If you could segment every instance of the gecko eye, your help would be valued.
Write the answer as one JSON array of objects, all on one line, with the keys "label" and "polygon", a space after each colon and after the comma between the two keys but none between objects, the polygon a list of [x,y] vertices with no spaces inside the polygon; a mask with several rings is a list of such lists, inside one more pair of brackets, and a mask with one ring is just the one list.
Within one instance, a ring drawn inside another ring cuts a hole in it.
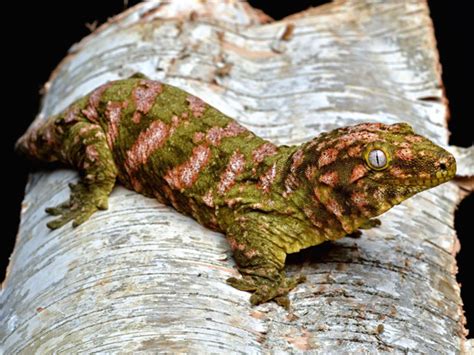
[{"label": "gecko eye", "polygon": [[374,149],[369,152],[369,153],[366,160],[369,167],[375,170],[381,170],[385,169],[388,165],[388,161],[386,153],[380,149]]}]

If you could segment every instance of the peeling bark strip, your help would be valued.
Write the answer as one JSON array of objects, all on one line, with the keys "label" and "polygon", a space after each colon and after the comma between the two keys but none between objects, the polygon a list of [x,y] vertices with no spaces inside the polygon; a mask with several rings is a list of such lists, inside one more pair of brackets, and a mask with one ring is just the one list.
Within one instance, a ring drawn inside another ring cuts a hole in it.
[{"label": "peeling bark strip", "polygon": [[200,145],[193,148],[192,155],[187,161],[180,165],[175,167],[168,171],[164,178],[171,187],[179,190],[192,187],[193,183],[199,178],[199,174],[208,162],[211,156],[211,151],[209,147],[205,145]]},{"label": "peeling bark strip", "polygon": [[137,140],[127,153],[127,158],[125,162],[129,174],[134,172],[141,166],[145,164],[152,153],[157,149],[163,146],[167,140],[169,135],[169,127],[161,121],[153,121],[145,131],[141,132]]}]

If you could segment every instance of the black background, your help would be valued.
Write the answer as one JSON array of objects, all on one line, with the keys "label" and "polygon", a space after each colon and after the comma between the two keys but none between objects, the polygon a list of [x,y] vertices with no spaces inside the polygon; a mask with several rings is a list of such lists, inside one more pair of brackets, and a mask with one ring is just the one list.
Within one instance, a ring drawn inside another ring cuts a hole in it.
[{"label": "black background", "polygon": [[[20,207],[26,182],[29,166],[14,155],[13,148],[14,142],[25,130],[38,111],[41,87],[47,80],[51,72],[66,54],[71,45],[91,32],[85,24],[103,23],[110,17],[122,11],[125,7],[123,0],[96,1],[90,0],[74,1],[36,1],[29,4],[13,1],[6,5],[2,5],[3,22],[2,41],[6,42],[2,50],[3,86],[5,91],[1,96],[4,115],[0,118],[4,125],[1,133],[4,153],[2,173],[4,190],[2,218],[3,236],[1,244],[0,273],[0,280],[3,279],[8,257],[13,249],[19,219]],[[430,0],[429,5],[434,24],[443,71],[443,79],[450,104],[451,119],[449,125],[452,133],[450,144],[467,147],[472,144],[473,136],[470,119],[474,118],[472,100],[472,66],[468,66],[468,58],[473,58],[468,51],[472,42],[471,11],[468,7],[469,2],[460,1],[454,2]],[[470,252],[473,252],[473,215],[474,194],[462,202],[456,214],[455,225],[463,248],[457,257],[459,269],[458,280],[463,285],[462,292],[469,329],[473,327],[473,306],[474,292],[468,288],[469,282]],[[275,19],[281,18],[328,1],[306,0],[277,1],[263,0],[254,0],[249,2]],[[129,7],[139,1],[128,1]]]}]

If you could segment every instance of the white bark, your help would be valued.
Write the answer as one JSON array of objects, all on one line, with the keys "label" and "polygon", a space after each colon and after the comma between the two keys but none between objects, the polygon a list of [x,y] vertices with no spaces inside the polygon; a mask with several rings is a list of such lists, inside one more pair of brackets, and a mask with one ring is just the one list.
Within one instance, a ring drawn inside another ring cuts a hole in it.
[{"label": "white bark", "polygon": [[[365,232],[361,239],[347,239],[309,249],[290,259],[289,274],[304,272],[309,280],[291,292],[292,313],[272,303],[251,308],[248,294],[225,285],[225,278],[237,275],[228,245],[221,235],[210,231],[172,209],[118,186],[113,192],[108,211],[97,213],[81,227],[48,231],[44,209],[68,198],[67,183],[77,179],[73,171],[32,173],[27,189],[17,242],[0,296],[0,350],[6,354],[150,351],[263,353],[308,351],[324,353],[363,352],[457,353],[468,348],[455,262],[459,246],[452,217],[459,199],[472,184],[464,184],[464,189],[451,182],[414,197],[382,216],[382,227]],[[197,95],[258,134],[277,143],[300,143],[326,130],[363,121],[410,122],[418,132],[445,146],[448,142],[447,111],[432,26],[425,1],[387,1],[355,0],[339,1],[275,22],[237,0],[208,1],[174,0],[170,2],[148,1],[113,19],[76,45],[50,78],[38,123],[105,81],[126,77],[139,70],[152,78],[173,84]],[[458,156],[461,175],[474,176],[473,150],[453,149]]]}]

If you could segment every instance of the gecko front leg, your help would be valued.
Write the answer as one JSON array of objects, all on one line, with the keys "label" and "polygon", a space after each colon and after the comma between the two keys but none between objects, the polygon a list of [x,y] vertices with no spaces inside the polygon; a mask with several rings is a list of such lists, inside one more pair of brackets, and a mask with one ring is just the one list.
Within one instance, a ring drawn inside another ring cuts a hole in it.
[{"label": "gecko front leg", "polygon": [[99,209],[104,210],[108,208],[108,198],[114,186],[117,175],[117,171],[110,148],[107,143],[105,134],[99,125],[87,122],[77,122],[65,132],[60,160],[79,169],[80,173],[80,182],[70,185],[71,192],[70,199],[55,207],[47,208],[46,212],[54,216],[61,216],[47,224],[49,228],[56,229],[73,220],[73,227],[80,225]]},{"label": "gecko front leg", "polygon": [[264,303],[271,300],[288,309],[290,304],[287,294],[300,283],[306,280],[305,276],[287,277],[284,270],[286,255],[282,239],[272,234],[265,223],[259,224],[263,221],[256,216],[251,214],[245,215],[238,219],[236,223],[232,224],[227,232],[227,238],[232,248],[234,257],[238,265],[238,269],[242,276],[240,279],[232,277],[227,279],[227,283],[240,290],[253,292],[250,301],[253,305]]}]

